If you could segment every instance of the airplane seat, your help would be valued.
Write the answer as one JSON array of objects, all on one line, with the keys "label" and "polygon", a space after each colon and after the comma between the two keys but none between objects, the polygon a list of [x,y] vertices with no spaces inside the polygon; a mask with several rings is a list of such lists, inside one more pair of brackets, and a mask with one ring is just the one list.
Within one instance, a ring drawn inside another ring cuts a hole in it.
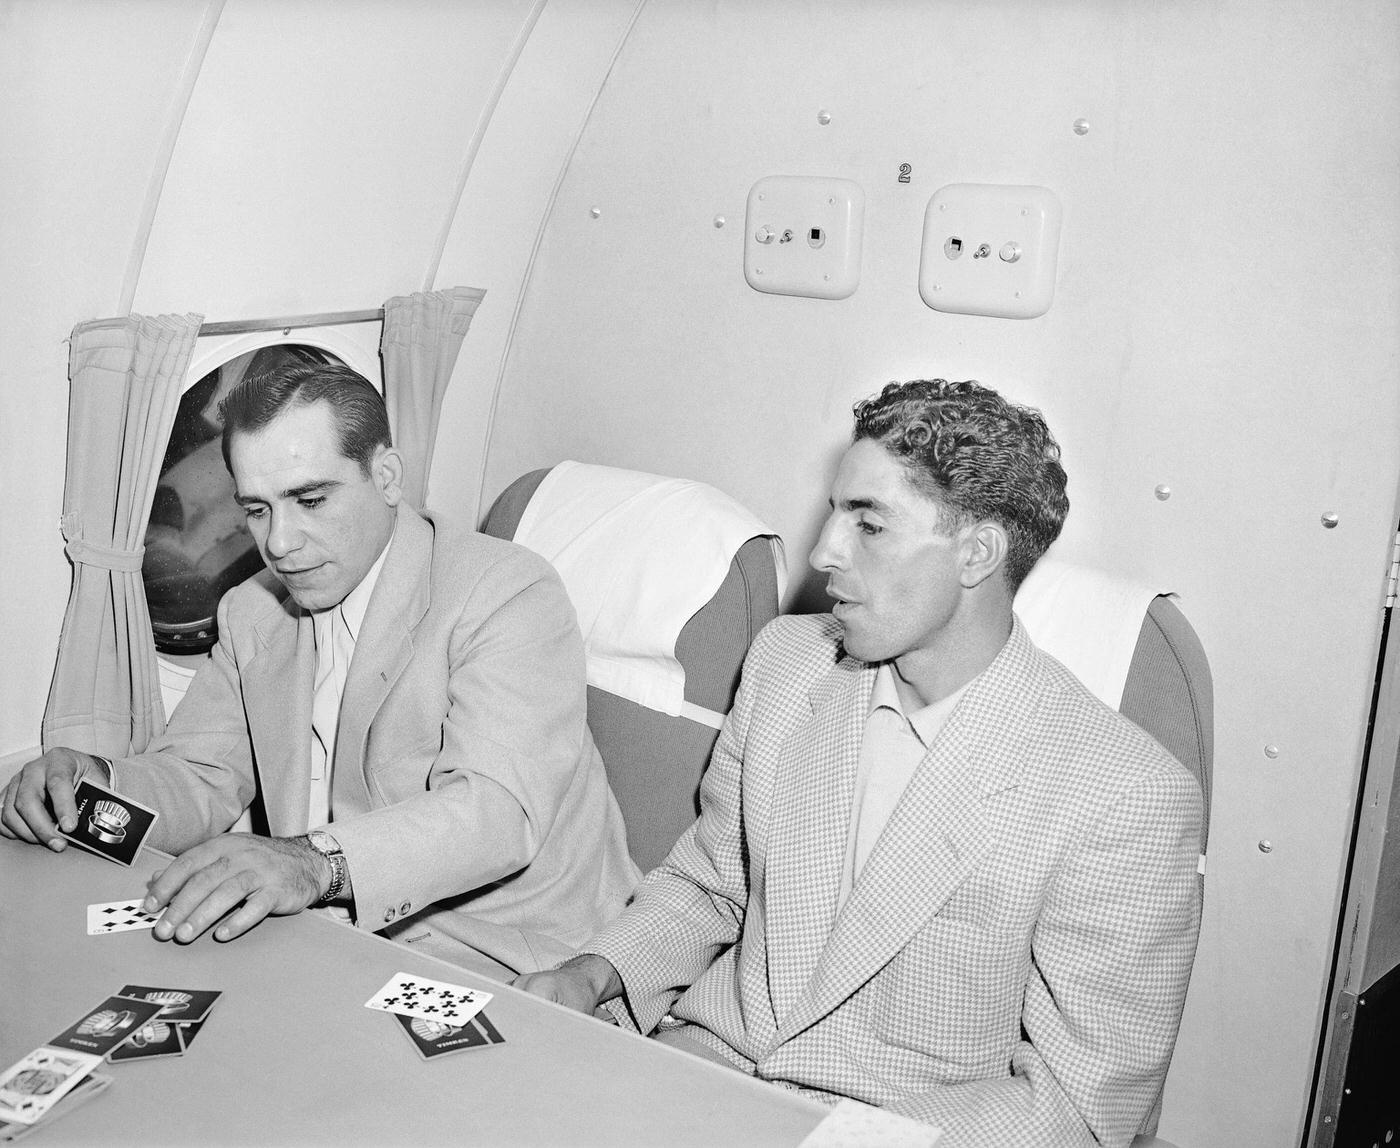
[{"label": "airplane seat", "polygon": [[[588,723],[623,816],[631,856],[644,873],[659,864],[698,815],[698,787],[719,731],[719,721],[732,705],[744,657],[757,632],[778,613],[780,575],[772,539],[758,534],[739,545],[717,590],[684,624],[675,640],[674,655],[684,672],[684,709],[681,716],[671,715],[590,683],[587,690]],[[522,474],[498,496],[481,527],[484,533],[513,540],[531,500],[554,467]]]},{"label": "airplane seat", "polygon": [[1144,617],[1118,710],[1150,734],[1196,776],[1203,798],[1201,853],[1205,856],[1209,824],[1213,763],[1213,685],[1206,653],[1192,626],[1171,598],[1162,594],[1153,598]]},{"label": "airplane seat", "polygon": [[[1213,766],[1213,684],[1206,653],[1191,624],[1172,599],[1145,584],[1134,583],[1088,568],[1043,558],[1027,578],[1016,598],[1016,610],[1035,643],[1067,666],[1097,696],[1147,732],[1195,775],[1203,797],[1200,875],[1203,893]],[[1155,1136],[1162,1101],[1160,1095],[1131,1148],[1174,1148],[1170,1142]]]},{"label": "airplane seat", "polygon": [[[1136,644],[1119,710],[1146,731],[1196,775],[1202,793],[1201,880],[1204,886],[1204,863],[1208,833],[1213,762],[1213,688],[1208,662],[1199,638],[1176,604],[1166,595],[1152,598]],[[1131,1148],[1176,1148],[1170,1141],[1145,1133],[1134,1138]],[[1160,1098],[1146,1127],[1155,1131],[1161,1103]]]}]

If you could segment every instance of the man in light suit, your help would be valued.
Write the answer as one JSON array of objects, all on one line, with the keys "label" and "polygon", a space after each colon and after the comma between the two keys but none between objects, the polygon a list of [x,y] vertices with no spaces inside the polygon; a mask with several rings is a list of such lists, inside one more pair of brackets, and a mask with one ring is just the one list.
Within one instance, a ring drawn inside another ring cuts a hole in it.
[{"label": "man in light suit", "polygon": [[[54,824],[75,825],[74,785],[84,772],[100,768],[113,788],[160,810],[150,844],[181,855],[150,882],[145,908],[162,914],[154,936],[187,943],[211,927],[220,941],[238,936],[266,916],[321,906],[439,955],[503,974],[546,967],[566,956],[620,909],[639,876],[627,853],[622,820],[585,723],[584,657],[574,612],[552,567],[522,547],[463,529],[401,504],[402,460],[391,444],[384,401],[367,381],[347,367],[293,366],[241,383],[223,403],[224,455],[267,571],[235,588],[219,603],[217,644],[163,734],[143,754],[114,762],[59,748],[26,766],[6,788],[0,833],[63,848]],[[225,832],[251,804],[265,819],[270,836]]]},{"label": "man in light suit", "polygon": [[1058,448],[1040,416],[976,384],[932,381],[895,385],[857,407],[854,440],[841,463],[812,565],[827,573],[833,615],[780,617],[759,635],[701,788],[701,815],[619,918],[560,968],[521,979],[521,987],[585,1011],[607,1001],[623,1025],[827,1101],[850,1096],[942,1127],[945,1146],[1126,1144],[1153,1111],[1172,1052],[1198,935],[1200,796],[1194,777],[1142,731],[1095,699],[1068,671],[1033,645],[1011,610],[1015,588],[1057,535],[1068,507]]}]

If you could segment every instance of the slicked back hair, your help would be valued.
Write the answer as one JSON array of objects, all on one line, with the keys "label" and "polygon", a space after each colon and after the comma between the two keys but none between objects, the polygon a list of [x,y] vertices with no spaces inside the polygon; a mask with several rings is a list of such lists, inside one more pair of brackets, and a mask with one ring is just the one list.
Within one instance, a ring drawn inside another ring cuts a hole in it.
[{"label": "slicked back hair", "polygon": [[260,375],[245,378],[226,395],[218,408],[223,424],[221,446],[226,467],[231,471],[230,448],[233,435],[260,431],[287,410],[322,403],[330,405],[342,456],[357,463],[367,478],[378,446],[392,446],[386,406],[381,395],[368,380],[348,366],[327,364],[296,364],[279,367]]},{"label": "slicked back hair", "polygon": [[947,514],[950,533],[978,521],[992,520],[1001,525],[1008,535],[1008,553],[1003,567],[1012,594],[1058,535],[1070,507],[1059,448],[1039,411],[1010,403],[993,390],[973,381],[952,382],[937,379],[888,384],[879,394],[855,404],[853,442],[869,439],[881,444],[904,464],[912,487],[938,503]]}]

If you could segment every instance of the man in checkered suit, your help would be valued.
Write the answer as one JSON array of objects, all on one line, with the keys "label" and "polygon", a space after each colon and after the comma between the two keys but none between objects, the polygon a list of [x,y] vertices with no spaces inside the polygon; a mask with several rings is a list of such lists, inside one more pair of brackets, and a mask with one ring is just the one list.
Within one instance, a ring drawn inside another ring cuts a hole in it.
[{"label": "man in checkered suit", "polygon": [[615,922],[561,968],[522,979],[521,987],[586,1011],[607,1000],[623,1025],[825,1100],[852,1097],[940,1126],[945,1146],[1126,1144],[1152,1116],[1175,1040],[1199,929],[1200,792],[1192,775],[1144,732],[1095,699],[1066,669],[1034,646],[1011,610],[1016,587],[1058,534],[1068,507],[1058,448],[1040,416],[976,384],[935,380],[894,385],[856,407],[855,439],[843,458],[812,564],[827,575],[832,615],[779,617],[757,639],[701,788],[701,814]]}]

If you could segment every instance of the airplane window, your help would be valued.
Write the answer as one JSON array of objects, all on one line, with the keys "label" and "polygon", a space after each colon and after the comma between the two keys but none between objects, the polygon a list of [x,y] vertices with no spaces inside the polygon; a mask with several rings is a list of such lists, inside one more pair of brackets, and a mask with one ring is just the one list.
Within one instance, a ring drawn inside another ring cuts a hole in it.
[{"label": "airplane window", "polygon": [[222,594],[263,567],[246,525],[243,513],[233,500],[233,483],[222,460],[218,406],[225,394],[240,381],[291,363],[340,363],[336,357],[314,346],[281,343],[237,356],[202,377],[182,398],[162,465],[146,535],[142,572],[156,648],[166,654],[206,653],[217,639],[216,608]]}]

